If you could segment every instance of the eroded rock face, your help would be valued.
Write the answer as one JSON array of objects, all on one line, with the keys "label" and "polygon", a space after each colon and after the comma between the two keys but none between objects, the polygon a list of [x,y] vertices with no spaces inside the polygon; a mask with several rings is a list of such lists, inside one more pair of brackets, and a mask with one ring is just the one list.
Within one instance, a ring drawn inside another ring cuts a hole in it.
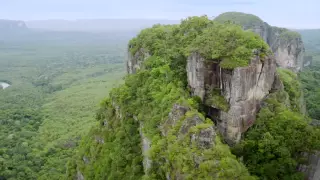
[{"label": "eroded rock face", "polygon": [[277,65],[278,66],[282,68],[290,69],[296,72],[301,71],[303,67],[303,65],[305,50],[301,37],[291,38],[284,38],[282,37],[282,33],[290,31],[282,28],[272,27],[266,23],[261,23],[263,24],[258,24],[250,27],[248,26],[242,28],[246,29],[250,29],[254,32],[260,35],[268,44],[274,53]]},{"label": "eroded rock face", "polygon": [[144,123],[140,122],[140,126],[139,130],[141,139],[141,145],[143,158],[143,162],[144,172],[147,173],[148,169],[150,169],[152,162],[148,155],[148,151],[150,150],[151,145],[151,141],[146,137],[144,132],[143,131],[143,124]]},{"label": "eroded rock face", "polygon": [[293,71],[297,72],[303,69],[303,65],[305,50],[304,45],[300,36],[300,35],[287,29],[283,28],[274,27],[265,22],[255,15],[242,13],[238,12],[228,12],[220,15],[215,19],[220,22],[229,21],[233,22],[242,26],[244,30],[249,30],[261,36],[264,41],[267,42],[270,47],[275,55],[277,64],[280,67],[295,70]]},{"label": "eroded rock face", "polygon": [[256,114],[259,108],[261,102],[269,93],[273,86],[276,68],[275,61],[272,56],[268,56],[264,59],[259,59],[258,56],[253,59],[248,67],[240,67],[233,70],[227,70],[220,68],[218,63],[207,61],[198,54],[194,52],[188,59],[187,65],[188,79],[189,86],[191,87],[193,94],[200,97],[204,102],[205,100],[206,94],[210,93],[205,87],[209,86],[215,88],[219,88],[221,91],[221,95],[225,97],[230,107],[228,111],[226,112],[219,110],[219,117],[217,121],[217,125],[220,132],[228,143],[231,144],[238,142],[241,137],[241,133],[245,132],[253,123],[256,118]]},{"label": "eroded rock face", "polygon": [[299,165],[298,169],[299,171],[304,173],[305,175],[305,179],[308,180],[320,180],[320,152],[316,152],[316,153],[309,155],[308,153],[304,153],[304,155],[308,160],[308,165]]},{"label": "eroded rock face", "polygon": [[304,56],[304,52],[305,52],[303,43],[300,37],[295,39],[289,40],[284,40],[280,39],[277,44],[274,44],[272,48],[274,49],[274,53],[276,58],[277,65],[280,67],[290,69],[296,72],[301,71],[304,66],[303,64]]},{"label": "eroded rock face", "polygon": [[133,74],[137,72],[137,70],[141,68],[143,61],[144,61],[151,56],[150,55],[148,51],[144,49],[139,49],[133,56],[129,50],[128,54],[127,69],[127,73],[129,74]]},{"label": "eroded rock face", "polygon": [[163,136],[166,136],[169,130],[174,126],[175,126],[179,119],[180,120],[190,109],[184,106],[182,106],[178,104],[174,104],[174,105],[171,111],[168,116],[168,118],[165,122],[161,127],[161,131]]},{"label": "eroded rock face", "polygon": [[213,126],[208,127],[200,129],[199,132],[189,134],[191,128],[196,127],[196,126],[204,123],[204,119],[203,119],[198,115],[200,114],[195,114],[189,117],[185,117],[187,112],[191,110],[189,108],[175,103],[168,117],[167,121],[163,124],[161,129],[162,135],[166,136],[167,135],[167,131],[173,128],[176,126],[178,121],[182,120],[182,124],[179,130],[178,136],[180,140],[181,139],[185,137],[183,136],[190,135],[191,137],[191,141],[195,142],[199,148],[204,149],[208,149],[214,146],[214,145],[216,134],[214,129]]},{"label": "eroded rock face", "polygon": [[76,179],[77,180],[85,180],[85,179],[82,173],[78,170],[77,172]]}]

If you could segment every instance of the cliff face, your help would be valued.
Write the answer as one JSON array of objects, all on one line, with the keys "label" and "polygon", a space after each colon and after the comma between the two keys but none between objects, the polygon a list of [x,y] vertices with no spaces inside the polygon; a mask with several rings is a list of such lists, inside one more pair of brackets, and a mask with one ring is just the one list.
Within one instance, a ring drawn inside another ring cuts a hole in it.
[{"label": "cliff face", "polygon": [[276,67],[274,58],[272,56],[268,56],[263,59],[261,59],[257,56],[251,60],[249,67],[241,67],[230,70],[226,70],[219,67],[219,64],[215,63],[211,63],[203,58],[198,54],[193,54],[188,58],[187,69],[189,86],[191,87],[193,94],[199,96],[203,101],[207,101],[208,95],[211,93],[212,89],[219,89],[221,95],[225,98],[229,108],[226,110],[217,109],[217,105],[207,104],[209,109],[208,114],[213,119],[216,121],[218,128],[220,132],[228,143],[232,144],[239,141],[241,137],[241,133],[245,132],[254,122],[261,102],[266,95],[268,95],[274,82],[275,73]]},{"label": "cliff face", "polygon": [[234,22],[242,26],[246,30],[250,30],[256,33],[262,37],[268,44],[272,50],[275,55],[277,66],[284,68],[290,69],[296,72],[302,70],[303,66],[304,53],[305,51],[301,36],[297,33],[284,28],[273,27],[266,23],[262,21],[259,17],[249,14],[234,12],[227,12],[229,13],[224,13],[218,16],[215,20],[222,22],[229,21]]},{"label": "cliff face", "polygon": [[133,74],[137,72],[141,67],[142,63],[149,57],[150,57],[150,55],[147,50],[141,49],[140,50],[133,55],[132,55],[130,51],[128,53],[127,70],[128,75],[129,74]]},{"label": "cliff face", "polygon": [[305,173],[305,179],[310,180],[319,180],[320,178],[320,152],[318,151],[313,154],[304,153],[304,157],[307,159],[308,163],[308,165],[299,165],[298,170],[301,172]]},{"label": "cliff face", "polygon": [[[221,179],[256,179],[248,174],[248,170],[231,153],[229,147],[221,142],[220,135],[230,145],[235,145],[240,141],[242,134],[252,126],[261,107],[273,108],[263,118],[275,120],[272,112],[277,109],[283,112],[284,109],[293,107],[298,114],[299,87],[295,80],[296,74],[286,68],[284,73],[276,72],[277,65],[299,71],[299,58],[303,48],[298,37],[283,29],[273,28],[255,17],[245,22],[245,29],[250,29],[260,35],[263,40],[257,35],[232,24],[221,24],[210,20],[206,17],[192,17],[182,21],[180,25],[174,26],[168,26],[156,25],[149,29],[144,30],[135,38],[130,41],[129,46],[127,69],[128,74],[123,85],[111,91],[110,97],[103,102],[97,118],[100,122],[100,127],[91,133],[94,138],[89,138],[85,141],[91,145],[86,145],[83,150],[76,171],[70,176],[80,179],[89,177],[93,179],[145,179],[204,179],[208,178]],[[280,95],[283,100],[284,106],[280,105],[280,101],[272,102],[280,106],[268,106],[268,97]],[[268,46],[265,42],[269,44],[275,55],[270,52]],[[261,123],[266,123],[259,120],[253,131]],[[306,168],[305,172],[317,173]],[[276,133],[272,132],[275,138],[279,137]],[[272,93],[279,90],[283,93]],[[280,155],[279,162],[284,159]],[[262,145],[257,140],[257,146]],[[254,151],[248,151],[250,155]],[[266,148],[270,149],[268,143]]]},{"label": "cliff face", "polygon": [[[215,121],[221,134],[230,145],[239,142],[241,136],[254,122],[261,103],[271,90],[273,86],[280,86],[281,84],[275,80],[277,66],[283,68],[290,69],[296,72],[301,70],[303,66],[304,48],[300,35],[283,28],[272,27],[255,16],[242,13],[224,13],[216,18],[215,21],[232,21],[242,25],[243,29],[252,31],[259,35],[270,47],[274,54],[261,58],[257,55],[252,59],[247,67],[238,67],[231,70],[220,67],[219,62],[215,62],[200,55],[200,53],[193,53],[187,59],[187,64],[186,68],[188,80],[188,84],[193,94],[200,97],[202,101],[206,105],[208,116]],[[137,69],[140,69],[143,61],[150,57],[149,51],[141,47],[133,56],[129,51],[129,60],[127,64],[128,73],[135,73]]]},{"label": "cliff face", "polygon": [[277,63],[278,66],[284,68],[290,69],[296,72],[301,71],[304,66],[303,65],[304,56],[305,50],[301,37],[298,33],[294,32],[281,28],[273,27],[269,27],[270,35],[269,44],[273,51],[275,55]]}]

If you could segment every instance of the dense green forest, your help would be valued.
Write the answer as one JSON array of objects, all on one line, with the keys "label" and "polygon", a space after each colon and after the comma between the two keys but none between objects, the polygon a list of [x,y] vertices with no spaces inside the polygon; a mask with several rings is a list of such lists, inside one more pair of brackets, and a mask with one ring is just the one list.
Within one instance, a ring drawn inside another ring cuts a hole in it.
[{"label": "dense green forest", "polygon": [[20,35],[13,39],[3,37],[0,46],[0,81],[10,83],[10,87],[0,91],[0,177],[7,179],[60,179],[64,176],[66,169],[65,165],[74,152],[79,140],[95,123],[94,118],[99,102],[107,95],[109,90],[116,84],[120,83],[125,71],[124,66],[126,43],[130,35],[125,34],[120,38],[116,38],[115,33],[108,34],[49,32],[35,32],[24,35]]},{"label": "dense green forest", "polygon": [[[170,179],[206,179],[210,178],[247,180],[254,179],[303,179],[303,174],[296,171],[297,166],[307,162],[301,155],[301,151],[310,153],[320,149],[320,131],[310,123],[319,124],[320,116],[320,30],[299,30],[305,44],[306,54],[313,57],[312,64],[297,75],[288,69],[277,69],[285,89],[270,94],[265,100],[255,123],[248,131],[238,145],[230,148],[218,133],[213,135],[213,144],[204,144],[205,148],[198,146],[196,139],[201,132],[209,133],[216,126],[206,115],[203,104],[198,97],[192,97],[190,91],[187,87],[185,67],[187,58],[194,50],[212,61],[219,61],[221,68],[229,70],[248,65],[253,49],[259,49],[259,56],[263,58],[270,53],[267,44],[257,35],[229,22],[223,24],[217,23],[204,16],[187,18],[178,25],[156,25],[140,32],[138,36],[132,39],[133,32],[122,32],[96,33],[29,31],[14,35],[0,35],[0,82],[7,83],[10,87],[3,89],[0,85],[0,179],[14,180],[53,179],[72,179],[83,176],[87,179]],[[131,55],[135,55],[140,49],[149,49],[152,55],[143,62],[144,69],[135,74],[125,75],[125,65],[128,42]],[[148,172],[144,168],[144,159],[141,147],[141,134],[153,144],[147,154],[153,163]],[[206,103],[224,110],[229,108],[223,96],[213,90],[210,98]],[[178,105],[186,109],[188,113],[177,119],[176,125],[166,124],[172,109]],[[307,113],[303,114],[300,107],[303,97],[306,104]],[[262,20],[252,17],[246,23],[253,23]],[[193,123],[196,118],[196,125],[188,129],[186,122]]]},{"label": "dense green forest", "polygon": [[[306,51],[306,55],[312,56],[312,61],[311,66],[309,66],[302,71],[299,75],[301,81],[304,89],[304,93],[305,97],[307,110],[310,117],[316,120],[320,120],[320,64],[320,32],[319,28],[314,30],[301,30],[297,31],[302,35],[303,40],[305,44]],[[317,121],[314,121],[314,122],[318,124]]]},{"label": "dense green forest", "polygon": [[[259,49],[261,59],[270,53],[268,46],[260,37],[249,31],[243,31],[241,27],[229,22],[221,24],[204,17],[192,17],[182,20],[181,25],[156,25],[143,31],[129,42],[130,52],[132,56],[140,53],[140,60],[147,56],[142,63],[142,68],[135,74],[127,75],[124,84],[112,90],[109,97],[102,102],[97,118],[99,125],[91,130],[89,134],[80,144],[79,153],[68,163],[67,178],[110,179],[246,179],[304,179],[304,173],[296,171],[299,164],[309,163],[301,156],[301,152],[312,153],[320,148],[320,132],[318,128],[310,125],[311,121],[308,114],[313,117],[317,107],[309,108],[307,116],[303,112],[303,95],[306,94],[307,107],[318,105],[310,95],[306,87],[311,84],[309,91],[316,91],[318,82],[309,82],[308,78],[301,81],[303,74],[308,74],[312,69],[317,70],[315,66],[306,69],[299,75],[288,69],[278,69],[277,73],[285,88],[274,92],[266,98],[258,115],[255,123],[245,134],[239,144],[231,148],[225,144],[219,135],[214,137],[214,147],[200,148],[195,140],[199,133],[210,133],[209,129],[214,126],[212,121],[206,117],[200,97],[192,97],[185,80],[186,74],[185,70],[187,58],[194,50],[210,61],[218,62],[221,68],[231,70],[237,67],[244,67],[248,65],[253,49]],[[152,145],[146,156],[153,162],[149,170],[144,170],[145,162],[140,143],[141,133],[151,140]],[[178,104],[186,108],[187,113],[178,119],[176,124],[167,124],[174,112],[172,109]],[[224,97],[214,92],[211,103],[223,110],[227,110]],[[191,129],[189,123],[193,119],[199,120]],[[143,54],[147,49],[151,56]],[[183,130],[187,133],[185,137]]]}]

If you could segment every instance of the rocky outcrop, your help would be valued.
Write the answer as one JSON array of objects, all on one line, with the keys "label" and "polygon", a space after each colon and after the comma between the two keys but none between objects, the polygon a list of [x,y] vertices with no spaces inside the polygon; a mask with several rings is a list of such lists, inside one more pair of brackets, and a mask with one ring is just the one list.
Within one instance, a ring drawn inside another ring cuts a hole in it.
[{"label": "rocky outcrop", "polygon": [[76,176],[76,180],[85,180],[85,179],[82,173],[78,170]]},{"label": "rocky outcrop", "polygon": [[[199,129],[199,132],[193,133],[191,133],[191,143],[189,144],[195,143],[199,149],[208,149],[213,147],[214,146],[216,134],[214,130],[213,126],[212,126],[201,129]],[[195,116],[188,117],[184,120],[179,132],[179,138],[181,138],[189,133],[191,128],[195,127],[200,124],[202,124],[204,123],[202,119],[197,115],[193,115]]]},{"label": "rocky outcrop", "polygon": [[219,131],[224,136],[226,141],[230,144],[238,142],[241,137],[241,133],[245,132],[254,122],[256,118],[256,114],[262,101],[272,88],[274,81],[276,67],[274,58],[272,56],[268,56],[263,59],[261,59],[257,56],[251,60],[249,67],[239,67],[232,70],[228,70],[220,68],[218,63],[202,58],[198,53],[194,53],[188,58],[187,67],[188,83],[194,95],[199,96],[204,102],[211,89],[206,88],[208,87],[212,87],[216,89],[220,89],[221,94],[226,100],[229,105],[229,111],[224,111],[220,109],[216,109],[213,106],[209,108],[211,112],[214,112],[219,115],[211,118],[216,120]]},{"label": "rocky outcrop", "polygon": [[290,32],[289,30],[272,27],[270,31],[271,31],[270,36],[270,40],[269,44],[275,55],[276,61],[278,66],[284,68],[290,69],[296,72],[301,71],[304,66],[303,65],[305,50],[304,45],[301,38],[299,34],[295,32]]},{"label": "rocky outcrop", "polygon": [[298,169],[299,171],[304,173],[305,175],[305,179],[308,180],[320,180],[320,152],[318,152],[311,154],[311,155],[307,153],[304,153],[304,157],[307,159],[308,165],[299,165]]},{"label": "rocky outcrop", "polygon": [[[178,104],[174,104],[168,118],[160,128],[163,136],[167,136],[169,132],[177,135],[175,142],[181,146],[184,144],[192,149],[193,149],[192,160],[195,168],[198,168],[201,163],[206,160],[206,159],[202,153],[196,153],[197,151],[195,149],[199,150],[199,152],[203,152],[203,150],[207,150],[212,149],[215,145],[216,136],[216,132],[213,125],[203,126],[205,122],[204,117],[199,113],[191,110],[189,107]],[[187,179],[188,172],[184,172],[179,169],[170,169],[166,174],[166,180],[175,179]],[[175,164],[175,161],[170,163]],[[168,159],[165,160],[169,163]]]},{"label": "rocky outcrop", "polygon": [[297,33],[284,28],[273,27],[268,24],[255,15],[242,13],[238,12],[229,12],[221,14],[215,20],[222,22],[231,21],[241,25],[245,30],[250,30],[261,36],[268,44],[272,50],[275,55],[277,64],[280,67],[294,70],[296,72],[300,71],[304,67],[303,65],[305,50],[300,34]]},{"label": "rocky outcrop", "polygon": [[[142,64],[142,62],[146,60],[150,55],[148,51],[144,49],[140,49],[133,55],[129,50],[128,54],[127,69],[127,73],[129,74],[133,74],[137,72],[137,70],[141,68]],[[129,48],[130,50],[130,47]]]},{"label": "rocky outcrop", "polygon": [[182,106],[178,104],[174,104],[174,105],[171,111],[168,116],[168,118],[165,122],[161,127],[161,131],[163,136],[165,136],[167,135],[169,130],[174,127],[179,120],[190,110],[188,107]]},{"label": "rocky outcrop", "polygon": [[[284,68],[290,69],[296,72],[301,71],[303,67],[304,51],[305,53],[304,45],[300,36],[296,32],[292,32],[286,29],[282,28],[272,27],[265,23],[262,25],[255,26],[252,30],[256,33],[260,35],[269,45],[273,52],[276,60],[277,66]],[[250,27],[244,27],[245,30]]]},{"label": "rocky outcrop", "polygon": [[278,73],[275,73],[274,84],[273,82],[272,88],[272,92],[279,91],[285,90],[284,89],[284,85],[280,78]]},{"label": "rocky outcrop", "polygon": [[151,141],[148,139],[143,131],[143,127],[144,127],[142,122],[140,122],[139,133],[140,133],[141,141],[141,146],[143,158],[143,164],[144,172],[147,173],[148,169],[150,169],[152,162],[148,155],[148,153],[150,149],[151,145]]}]

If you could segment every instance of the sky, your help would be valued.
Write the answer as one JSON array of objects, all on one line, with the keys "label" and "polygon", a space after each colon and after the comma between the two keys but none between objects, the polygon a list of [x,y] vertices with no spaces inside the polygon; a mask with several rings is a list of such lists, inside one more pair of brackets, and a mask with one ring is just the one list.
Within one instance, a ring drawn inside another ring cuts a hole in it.
[{"label": "sky", "polygon": [[150,0],[0,0],[0,19],[29,20],[64,19],[68,20],[83,19],[107,19],[111,18],[138,19],[167,19],[178,20],[190,16],[207,14],[210,17],[214,17],[224,12],[231,11],[236,11],[255,14],[265,21],[272,25],[290,28],[320,28],[320,0],[156,0],[158,1]]}]

